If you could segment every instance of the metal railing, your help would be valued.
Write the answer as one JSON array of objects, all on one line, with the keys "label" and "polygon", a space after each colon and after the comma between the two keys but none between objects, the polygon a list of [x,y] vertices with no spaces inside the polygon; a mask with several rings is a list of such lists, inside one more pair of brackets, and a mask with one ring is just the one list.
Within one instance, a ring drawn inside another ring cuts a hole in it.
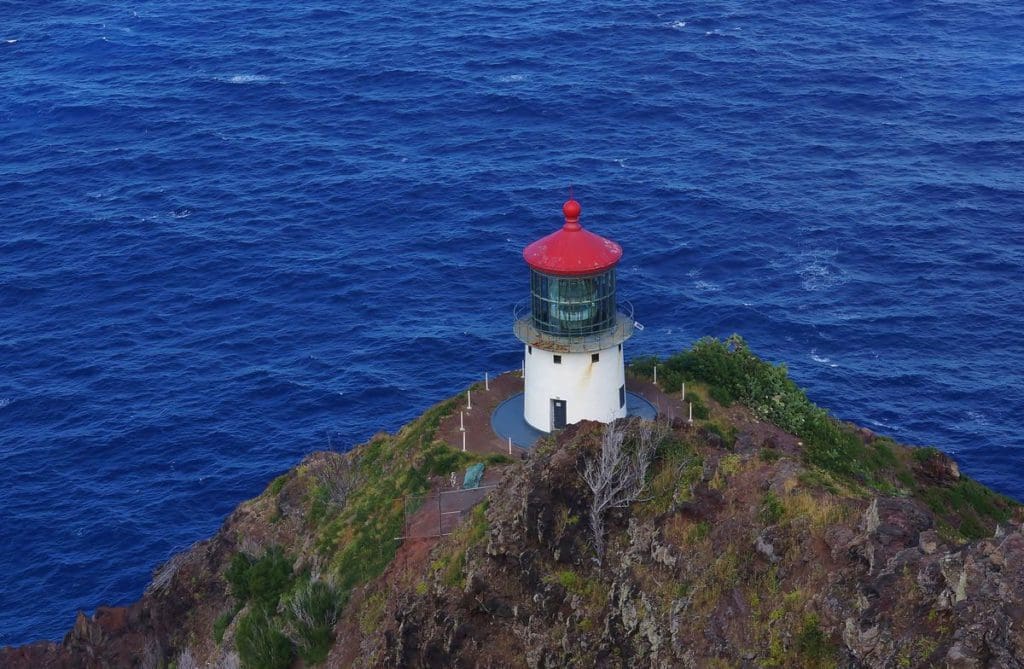
[{"label": "metal railing", "polygon": [[472,510],[480,502],[498,485],[496,483],[467,489],[443,490],[417,495],[410,495],[399,499],[403,502],[405,516],[402,536],[395,537],[396,541],[406,539],[418,539],[442,537],[451,534],[458,525]]},{"label": "metal railing", "polygon": [[630,337],[637,328],[633,315],[633,306],[629,301],[618,302],[615,322],[611,327],[601,332],[593,334],[553,334],[541,331],[534,323],[529,299],[517,303],[513,309],[514,320],[513,331],[520,341],[543,350],[557,352],[592,352],[606,349],[621,343]]}]

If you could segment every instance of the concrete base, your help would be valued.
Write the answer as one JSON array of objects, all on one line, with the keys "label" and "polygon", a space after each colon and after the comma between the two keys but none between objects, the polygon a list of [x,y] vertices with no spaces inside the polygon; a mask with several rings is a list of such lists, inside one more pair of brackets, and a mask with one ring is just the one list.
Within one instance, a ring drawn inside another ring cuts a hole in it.
[{"label": "concrete base", "polygon": [[[524,393],[519,393],[509,398],[497,406],[491,416],[491,426],[495,433],[505,440],[511,437],[514,445],[521,448],[531,448],[537,440],[547,434],[529,425],[524,418]],[[640,417],[652,421],[657,415],[656,407],[650,402],[639,395],[627,391],[626,395],[627,415]]]}]

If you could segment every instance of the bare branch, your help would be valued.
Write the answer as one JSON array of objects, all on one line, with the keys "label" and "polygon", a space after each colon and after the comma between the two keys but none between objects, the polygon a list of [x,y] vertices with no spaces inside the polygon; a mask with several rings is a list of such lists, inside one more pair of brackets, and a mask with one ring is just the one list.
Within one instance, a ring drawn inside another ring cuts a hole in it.
[{"label": "bare branch", "polygon": [[646,486],[646,476],[658,445],[665,436],[665,426],[649,421],[643,421],[629,434],[624,420],[605,425],[602,435],[600,452],[595,458],[587,460],[580,473],[592,494],[589,518],[598,565],[603,562],[605,547],[605,517],[609,509],[626,507],[638,500]]},{"label": "bare branch", "polygon": [[319,482],[328,491],[328,501],[336,508],[343,508],[355,481],[355,474],[350,457],[342,457],[331,457],[322,462],[316,473]]}]

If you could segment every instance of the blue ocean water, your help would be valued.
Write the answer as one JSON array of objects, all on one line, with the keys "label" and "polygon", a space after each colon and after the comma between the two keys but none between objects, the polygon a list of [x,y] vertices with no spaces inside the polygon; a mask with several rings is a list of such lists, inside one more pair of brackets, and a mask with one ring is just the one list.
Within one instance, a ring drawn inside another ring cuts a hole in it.
[{"label": "blue ocean water", "polygon": [[391,430],[485,373],[518,367],[521,352],[511,333],[511,307],[528,289],[520,248],[560,225],[559,209],[570,183],[583,206],[583,224],[622,243],[621,297],[632,300],[646,329],[629,343],[631,354],[672,353],[701,336],[741,332],[760,355],[788,363],[793,376],[834,413],[910,443],[935,445],[955,455],[966,472],[1005,493],[1024,499],[1023,439],[1024,87],[1024,14],[1018,2],[640,2],[621,7],[595,2],[285,3],[262,0],[62,2],[0,2],[0,464],[0,645],[62,636],[77,610],[135,600],[159,562],[214,532],[232,508],[313,449],[350,447],[379,430]]}]

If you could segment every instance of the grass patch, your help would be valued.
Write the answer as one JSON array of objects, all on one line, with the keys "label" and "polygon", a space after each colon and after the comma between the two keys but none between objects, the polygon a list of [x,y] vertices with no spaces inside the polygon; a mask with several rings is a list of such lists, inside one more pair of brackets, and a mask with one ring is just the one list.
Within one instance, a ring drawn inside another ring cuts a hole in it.
[{"label": "grass patch", "polygon": [[385,593],[378,591],[368,597],[364,602],[357,617],[358,622],[361,632],[367,636],[376,633],[384,616],[386,601]]},{"label": "grass patch", "polygon": [[457,463],[465,463],[462,454],[433,441],[440,421],[454,410],[455,400],[449,400],[431,408],[418,419],[404,428],[396,435],[377,438],[359,449],[356,466],[361,485],[351,492],[344,508],[322,525],[317,542],[318,550],[329,559],[340,588],[346,591],[379,575],[392,560],[397,549],[395,538],[402,534],[405,511],[402,496],[422,494],[428,489],[429,475],[449,473]]},{"label": "grass patch", "polygon": [[691,546],[702,542],[707,539],[710,534],[711,526],[708,521],[701,521],[691,526],[686,536],[686,543]]},{"label": "grass patch", "polygon": [[911,454],[913,459],[921,463],[926,462],[934,458],[941,457],[942,453],[937,449],[933,447],[918,447],[912,449]]},{"label": "grass patch", "polygon": [[738,454],[730,454],[719,459],[715,474],[711,481],[708,483],[709,487],[719,490],[725,486],[729,478],[736,474],[742,468],[743,460]]},{"label": "grass patch", "polygon": [[601,580],[594,578],[589,578],[570,570],[561,570],[544,577],[546,582],[559,585],[570,595],[579,596],[587,605],[589,610],[595,613],[607,606],[608,588]]},{"label": "grass patch", "polygon": [[637,513],[652,516],[667,512],[675,501],[690,498],[693,484],[698,480],[702,472],[703,460],[690,445],[673,434],[669,434],[657,447],[655,463],[648,473],[648,499],[637,506]]},{"label": "grass patch", "polygon": [[735,427],[731,425],[726,425],[716,422],[709,422],[703,427],[707,432],[717,436],[721,441],[723,447],[730,450],[734,448],[737,438],[737,431]]},{"label": "grass patch", "polygon": [[728,592],[739,585],[741,576],[740,567],[740,559],[734,547],[730,546],[721,554],[717,556],[712,556],[713,561],[707,569],[703,571],[693,589],[692,598],[692,603],[694,610],[701,614],[707,614],[711,612]]},{"label": "grass patch", "polygon": [[836,651],[822,630],[818,616],[814,612],[805,616],[796,638],[796,650],[801,659],[805,661],[805,666],[828,666],[834,663]]},{"label": "grass patch", "polygon": [[[837,421],[825,410],[815,405],[789,377],[785,365],[772,365],[754,355],[741,337],[734,335],[724,340],[704,337],[689,349],[662,360],[652,357],[634,359],[630,372],[641,378],[652,378],[654,366],[658,365],[659,385],[667,391],[676,391],[684,381],[688,390],[693,386],[725,406],[738,402],[747,406],[753,414],[799,437],[802,445],[802,458],[808,470],[799,475],[800,483],[821,488],[831,493],[858,497],[905,494],[911,491],[926,502],[952,534],[958,534],[967,539],[977,539],[990,535],[996,524],[1006,522],[1020,505],[964,477],[952,485],[919,484],[911,467],[916,463],[925,463],[942,455],[934,448],[908,449],[885,437],[875,437],[866,443],[863,434],[852,426]],[[717,435],[728,448],[735,442],[734,428],[710,422],[702,426],[708,436]],[[653,478],[655,497],[661,507],[665,507],[669,485]],[[711,483],[712,487],[723,486],[729,470],[720,467]],[[769,463],[779,456],[762,449],[760,458]],[[813,525],[824,522],[819,512],[811,517]],[[699,396],[694,394],[695,415]]]},{"label": "grass patch", "polygon": [[272,496],[277,496],[284,486],[288,478],[288,473],[279,476],[272,480],[272,482],[268,485],[267,492]]},{"label": "grass patch", "polygon": [[782,519],[785,509],[781,500],[773,492],[769,491],[764,497],[761,504],[759,512],[759,517],[762,522],[767,525],[772,525],[778,522]]},{"label": "grass patch", "polygon": [[807,523],[813,533],[820,534],[829,526],[840,522],[846,519],[850,512],[849,508],[835,501],[829,496],[816,496],[806,492],[795,492],[780,498],[784,518],[791,523],[802,521]]},{"label": "grass patch", "polygon": [[1013,510],[1017,505],[1014,501],[999,494],[972,480],[964,478],[952,486],[929,485],[918,487],[917,494],[934,512],[942,517],[966,539],[973,540],[984,538],[990,535],[994,524],[1007,522],[1012,516]]},{"label": "grass patch", "polygon": [[441,582],[448,587],[463,587],[465,583],[465,571],[468,549],[481,542],[490,527],[486,517],[487,500],[473,508],[468,519],[454,530],[451,536],[451,547],[432,563],[432,570],[439,575]]},{"label": "grass patch", "polygon": [[242,665],[245,669],[286,669],[291,665],[293,657],[293,648],[291,643],[275,624],[265,607],[258,606],[239,619],[236,636],[236,645]]},{"label": "grass patch", "polygon": [[300,657],[308,664],[318,664],[326,660],[333,642],[333,627],[344,605],[346,598],[331,582],[317,579],[302,582],[292,593],[285,604],[285,617]]},{"label": "grass patch", "polygon": [[636,377],[647,380],[653,380],[653,372],[654,366],[660,362],[658,356],[641,356],[631,360],[629,364],[629,371]]},{"label": "grass patch", "polygon": [[700,420],[706,420],[710,418],[710,411],[703,398],[697,393],[691,390],[688,390],[685,395],[685,400],[691,404],[692,404],[693,418]]},{"label": "grass patch", "polygon": [[902,463],[896,455],[894,449],[897,445],[894,441],[888,438],[875,438],[869,445],[866,450],[866,460],[869,467],[872,471],[879,471],[887,469],[895,470],[902,467]]},{"label": "grass patch", "polygon": [[[786,365],[774,365],[757,357],[739,335],[733,335],[726,339],[704,338],[695,343],[692,348],[662,360],[650,357],[633,360],[630,371],[643,378],[648,378],[657,363],[660,385],[667,390],[677,390],[682,382],[704,384],[710,396],[726,407],[736,401],[747,406],[756,416],[802,438],[804,462],[827,473],[821,481],[833,493],[840,489],[828,479],[838,479],[885,494],[896,494],[900,488],[910,489],[914,478],[908,468],[909,457],[923,462],[934,456],[936,449],[924,448],[914,449],[910,456],[891,439],[880,437],[865,445],[862,435],[849,426],[839,422],[809,400],[804,391],[789,378]],[[987,528],[990,521],[1002,522],[1009,507],[972,490],[957,490],[952,497],[964,497],[976,517],[968,514],[965,521],[967,531],[973,535],[978,532],[977,524]],[[945,509],[955,498],[945,499],[943,493],[931,493],[931,504]],[[727,444],[734,441],[727,432],[720,435]],[[711,423],[706,429],[717,432]]]},{"label": "grass patch", "polygon": [[314,526],[319,525],[327,514],[330,497],[330,491],[326,485],[321,483],[313,486],[308,493],[308,505],[309,505],[307,517],[309,523]]},{"label": "grass patch", "polygon": [[219,645],[223,642],[223,638],[227,628],[233,620],[239,609],[237,606],[221,613],[215,620],[212,627],[212,635],[216,644]]}]

